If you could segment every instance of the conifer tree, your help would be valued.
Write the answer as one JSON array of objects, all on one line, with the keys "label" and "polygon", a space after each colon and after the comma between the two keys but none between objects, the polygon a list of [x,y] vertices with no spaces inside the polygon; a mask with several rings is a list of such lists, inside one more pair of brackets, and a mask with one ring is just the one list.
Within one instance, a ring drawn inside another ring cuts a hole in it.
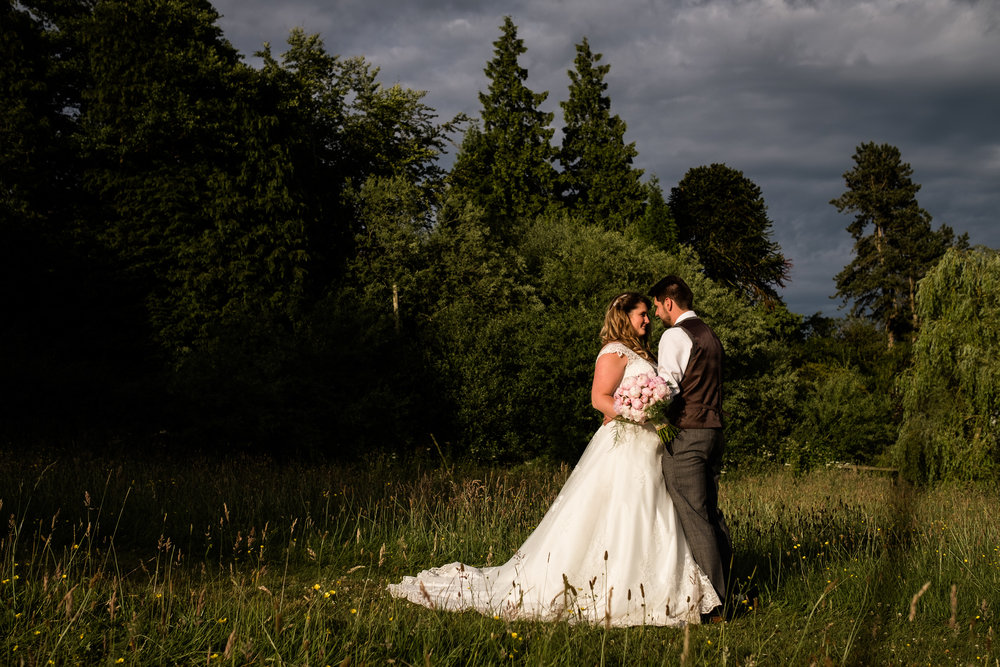
[{"label": "conifer tree", "polygon": [[488,92],[479,94],[481,105],[481,127],[472,126],[466,134],[451,176],[451,183],[485,211],[494,230],[503,238],[514,238],[525,220],[530,220],[545,210],[553,200],[556,174],[552,164],[555,152],[549,143],[554,131],[549,127],[554,115],[539,108],[547,97],[547,92],[535,93],[526,86],[527,70],[519,65],[518,58],[526,49],[511,18],[506,16],[502,25],[500,38],[494,42],[494,55],[484,70],[489,81]]},{"label": "conifer tree", "polygon": [[580,219],[609,229],[624,230],[636,223],[643,213],[644,191],[639,179],[643,171],[632,167],[633,160],[638,154],[634,143],[625,144],[626,124],[617,116],[610,113],[611,100],[607,94],[607,84],[604,80],[611,67],[607,64],[600,65],[602,54],[592,52],[588,41],[585,37],[576,47],[575,69],[568,72],[571,81],[568,100],[562,103],[565,124],[559,160],[562,166],[560,181],[561,198],[569,210]]},{"label": "conifer tree", "polygon": [[645,195],[645,205],[641,216],[634,226],[635,234],[642,240],[658,249],[673,252],[677,245],[677,228],[671,211],[664,198],[662,189],[657,177],[653,176],[650,180],[642,185]]},{"label": "conifer tree", "polygon": [[709,277],[741,291],[752,299],[770,302],[778,300],[776,288],[783,286],[788,274],[790,264],[782,254],[779,245],[771,238],[772,226],[760,188],[739,171],[722,164],[691,168],[676,187],[672,188],[668,202],[675,221],[679,242],[688,245],[696,251]]},{"label": "conifer tree", "polygon": [[967,234],[956,240],[950,227],[943,225],[936,231],[931,228],[931,215],[917,203],[916,194],[921,186],[912,181],[913,170],[909,164],[902,162],[899,149],[894,146],[870,142],[859,145],[854,155],[855,166],[843,175],[848,190],[830,202],[838,211],[855,213],[854,220],[847,228],[854,240],[854,259],[836,276],[837,294],[846,302],[853,301],[852,315],[868,316],[881,324],[890,347],[903,335],[917,327],[915,303],[917,283],[950,246],[967,247]]}]

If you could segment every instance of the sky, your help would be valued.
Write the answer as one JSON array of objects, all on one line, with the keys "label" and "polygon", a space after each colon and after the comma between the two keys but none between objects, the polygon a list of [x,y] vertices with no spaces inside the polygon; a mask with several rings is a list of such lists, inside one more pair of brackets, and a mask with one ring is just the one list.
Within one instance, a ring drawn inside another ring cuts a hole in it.
[{"label": "sky", "polygon": [[853,156],[860,143],[873,142],[895,145],[912,168],[919,204],[940,224],[969,234],[971,243],[1000,249],[1000,2],[993,0],[519,0],[214,0],[224,35],[253,65],[260,62],[251,55],[267,41],[279,55],[293,27],[320,35],[329,54],[361,56],[380,69],[380,82],[428,92],[424,100],[445,122],[459,112],[478,117],[478,93],[488,88],[484,70],[505,15],[510,15],[527,50],[520,59],[532,91],[549,93],[541,108],[555,113],[556,143],[562,123],[559,102],[566,100],[576,44],[585,38],[611,69],[606,78],[613,111],[627,123],[626,141],[634,142],[639,153],[635,163],[648,176],[656,175],[667,195],[690,168],[719,162],[738,170],[761,188],[776,240],[793,267],[782,297],[794,313],[844,315],[833,278],[852,258],[851,215],[838,212],[829,202],[844,192],[843,174],[854,166]]}]

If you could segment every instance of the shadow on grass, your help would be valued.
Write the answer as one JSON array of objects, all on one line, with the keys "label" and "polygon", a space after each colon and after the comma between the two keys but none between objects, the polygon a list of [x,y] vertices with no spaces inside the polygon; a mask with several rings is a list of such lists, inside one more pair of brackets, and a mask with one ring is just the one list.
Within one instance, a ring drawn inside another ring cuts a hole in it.
[{"label": "shadow on grass", "polygon": [[[899,611],[913,593],[900,588],[900,573],[909,571],[918,527],[913,510],[922,491],[906,483],[884,478],[837,472],[822,476],[796,477],[786,474],[768,488],[768,478],[754,478],[757,488],[741,488],[738,480],[733,489],[741,502],[731,502],[726,515],[734,540],[735,553],[730,580],[735,596],[735,616],[767,610],[768,604],[777,604],[794,613],[803,635],[809,631],[809,619],[819,611],[854,625],[848,635],[850,664],[871,664],[885,657],[879,628],[898,622]],[[833,612],[831,596],[836,590],[838,609]]]}]

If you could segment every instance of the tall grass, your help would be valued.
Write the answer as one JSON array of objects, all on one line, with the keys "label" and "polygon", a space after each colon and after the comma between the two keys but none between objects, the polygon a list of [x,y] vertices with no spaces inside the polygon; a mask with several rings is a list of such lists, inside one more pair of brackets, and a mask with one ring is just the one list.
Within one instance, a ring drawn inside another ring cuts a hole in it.
[{"label": "tall grass", "polygon": [[739,615],[729,623],[684,629],[639,627],[623,629],[504,621],[475,614],[436,612],[387,597],[385,584],[424,568],[457,560],[478,565],[503,563],[537,523],[569,473],[569,467],[537,464],[508,469],[399,463],[382,457],[357,465],[281,465],[259,458],[142,461],[7,453],[0,471],[0,512],[8,524],[0,543],[0,628],[8,639],[0,654],[2,664],[515,664],[999,664],[993,638],[1000,593],[1000,522],[997,490],[990,486],[944,486],[925,491],[897,485],[891,479],[841,471],[818,471],[801,478],[782,471],[724,477],[722,500],[735,541],[734,587],[748,595]]}]

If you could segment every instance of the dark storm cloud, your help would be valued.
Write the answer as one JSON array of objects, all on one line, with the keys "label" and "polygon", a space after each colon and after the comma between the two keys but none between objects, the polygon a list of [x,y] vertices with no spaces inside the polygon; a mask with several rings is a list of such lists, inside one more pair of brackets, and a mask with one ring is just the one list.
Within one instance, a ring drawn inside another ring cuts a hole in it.
[{"label": "dark storm cloud", "polygon": [[528,87],[550,93],[544,106],[560,119],[558,102],[565,99],[576,44],[584,35],[612,68],[607,80],[614,111],[625,120],[639,151],[638,166],[657,176],[667,192],[691,167],[720,161],[741,171],[761,187],[774,225],[776,239],[795,266],[784,298],[795,312],[835,311],[833,276],[850,260],[851,240],[844,229],[850,220],[827,203],[843,191],[842,173],[850,168],[855,147],[866,141],[894,144],[914,169],[914,180],[923,186],[917,198],[936,221],[970,233],[972,242],[1000,248],[996,211],[1000,206],[1000,130],[994,120],[1000,107],[1000,3],[968,0],[715,0],[659,2],[652,0],[539,0],[491,3],[406,0],[258,2],[254,0],[218,0],[225,35],[247,56],[268,40],[279,54],[288,31],[297,25],[322,36],[329,52],[345,56],[362,55],[382,69],[382,81],[429,91],[425,100],[445,119],[459,112],[478,113],[477,93],[487,87],[483,71],[504,15],[511,15],[528,50],[520,61],[529,71]]}]

